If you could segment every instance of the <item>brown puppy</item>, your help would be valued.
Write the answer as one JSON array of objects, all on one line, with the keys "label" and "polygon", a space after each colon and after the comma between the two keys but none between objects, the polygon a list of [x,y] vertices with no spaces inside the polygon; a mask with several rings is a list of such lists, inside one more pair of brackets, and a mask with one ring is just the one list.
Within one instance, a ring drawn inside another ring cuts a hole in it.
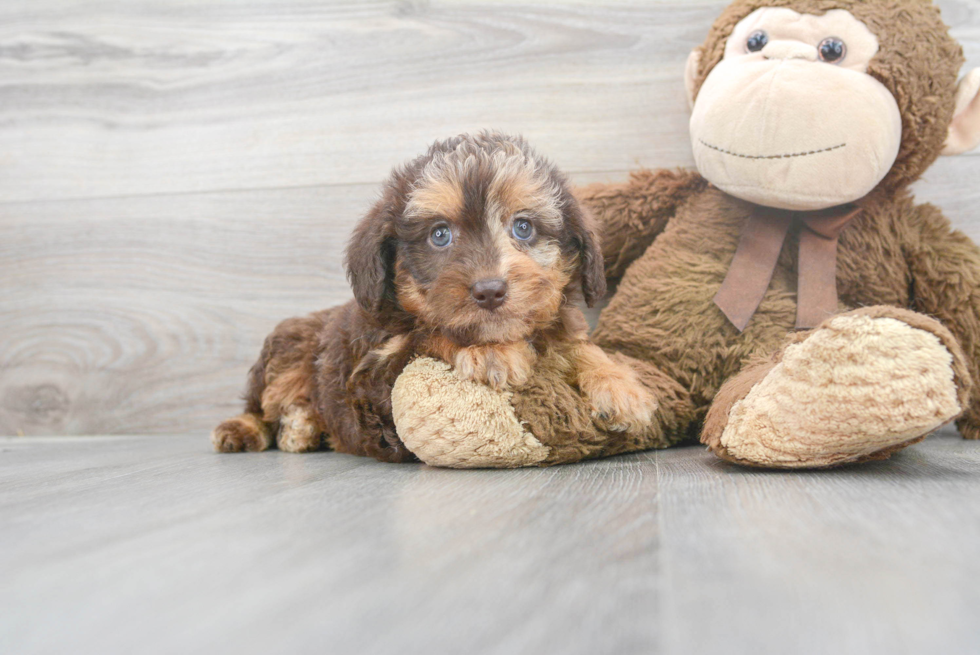
[{"label": "brown puppy", "polygon": [[605,294],[603,262],[591,220],[570,193],[566,179],[551,163],[537,156],[522,139],[487,133],[461,136],[434,144],[426,154],[392,173],[377,204],[357,226],[347,250],[347,268],[356,300],[340,307],[282,322],[267,339],[259,360],[250,372],[245,414],[221,423],[211,435],[216,451],[266,450],[275,436],[280,449],[295,452],[317,450],[323,441],[334,450],[397,462],[415,459],[396,435],[391,415],[390,393],[396,377],[414,354],[433,355],[453,365],[462,377],[498,388],[525,384],[539,353],[554,348],[568,363],[569,377],[592,402],[597,418],[620,429],[648,424],[656,403],[629,368],[613,362],[587,338],[587,324],[576,303],[584,299],[590,306]]}]

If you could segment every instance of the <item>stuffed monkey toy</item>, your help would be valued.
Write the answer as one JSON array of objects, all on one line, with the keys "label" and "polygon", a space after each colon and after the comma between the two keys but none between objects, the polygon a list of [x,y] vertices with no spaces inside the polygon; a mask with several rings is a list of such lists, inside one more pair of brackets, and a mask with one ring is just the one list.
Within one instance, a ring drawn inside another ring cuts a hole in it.
[{"label": "stuffed monkey toy", "polygon": [[511,467],[556,464],[672,445],[697,437],[721,458],[744,465],[778,468],[818,468],[884,458],[954,420],[965,438],[980,439],[980,394],[974,390],[980,374],[980,250],[932,205],[916,205],[908,187],[941,155],[965,152],[980,143],[980,68],[956,84],[964,56],[930,0],[736,0],[724,11],[689,60],[685,77],[692,108],[691,139],[697,170],[636,171],[626,184],[589,186],[577,193],[599,222],[608,279],[622,278],[592,337],[613,358],[630,365],[659,402],[653,421],[647,428],[622,431],[603,429],[558,356],[543,352],[532,380],[521,387],[499,391],[457,378],[448,365],[425,357],[412,361],[396,382],[392,398],[396,430],[408,449],[428,464],[451,467]]}]

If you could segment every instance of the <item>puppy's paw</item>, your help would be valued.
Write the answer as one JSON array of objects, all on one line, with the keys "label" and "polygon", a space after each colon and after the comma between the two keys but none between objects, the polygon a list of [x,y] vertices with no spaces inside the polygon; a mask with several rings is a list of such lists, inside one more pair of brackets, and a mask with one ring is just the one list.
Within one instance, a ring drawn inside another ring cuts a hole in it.
[{"label": "puppy's paw", "polygon": [[309,408],[296,405],[287,407],[280,418],[280,425],[277,437],[277,443],[280,450],[293,453],[302,453],[315,451],[319,448],[321,440],[321,432],[317,426],[316,421]]},{"label": "puppy's paw", "polygon": [[624,431],[648,427],[653,421],[653,417],[658,405],[655,398],[637,379],[633,371],[624,366],[610,362],[610,364],[581,374],[579,378],[579,387],[592,403],[594,420],[601,426],[610,431]]},{"label": "puppy's paw", "polygon": [[523,342],[474,346],[461,349],[456,354],[454,364],[459,376],[464,379],[486,384],[494,389],[502,389],[509,386],[518,387],[524,385],[530,378],[536,354],[530,344]]},{"label": "puppy's paw", "polygon": [[245,414],[238,417],[224,421],[214,429],[211,435],[212,444],[216,452],[228,453],[239,452],[260,452],[268,449],[272,443],[272,434],[268,427],[255,415]]},{"label": "puppy's paw", "polygon": [[491,354],[487,361],[487,382],[493,389],[500,389],[508,386],[515,387],[520,387],[526,384],[531,376],[534,364],[537,358],[536,351],[526,342],[513,343],[493,346]]}]

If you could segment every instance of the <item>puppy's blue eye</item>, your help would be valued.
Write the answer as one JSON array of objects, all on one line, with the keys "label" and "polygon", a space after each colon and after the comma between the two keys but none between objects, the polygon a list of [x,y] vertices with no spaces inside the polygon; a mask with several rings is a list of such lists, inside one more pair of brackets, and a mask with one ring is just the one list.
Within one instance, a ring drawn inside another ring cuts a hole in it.
[{"label": "puppy's blue eye", "polygon": [[525,241],[530,239],[534,233],[534,229],[532,223],[526,219],[519,219],[514,222],[512,230],[515,237],[519,240]]},{"label": "puppy's blue eye", "polygon": [[434,227],[430,235],[430,240],[433,245],[439,248],[447,247],[449,245],[453,242],[453,234],[451,230],[448,226],[443,225]]}]

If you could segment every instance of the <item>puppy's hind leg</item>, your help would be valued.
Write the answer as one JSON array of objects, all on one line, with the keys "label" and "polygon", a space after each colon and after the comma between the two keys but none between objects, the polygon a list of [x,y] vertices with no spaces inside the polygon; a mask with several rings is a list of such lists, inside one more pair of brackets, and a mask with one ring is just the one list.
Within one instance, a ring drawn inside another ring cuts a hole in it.
[{"label": "puppy's hind leg", "polygon": [[279,430],[277,436],[277,444],[280,450],[293,453],[311,452],[319,449],[321,442],[321,436],[322,432],[318,425],[315,415],[309,405],[295,404],[284,408],[280,417]]},{"label": "puppy's hind leg", "polygon": [[239,416],[223,421],[211,432],[211,441],[215,451],[221,453],[252,452],[265,451],[273,445],[273,423],[267,420],[262,408],[261,397],[265,388],[265,370],[269,357],[270,343],[267,339],[259,359],[249,372],[245,412]]},{"label": "puppy's hind leg", "polygon": [[291,363],[291,367],[278,371],[276,376],[265,388],[261,397],[261,405],[264,413],[263,418],[268,425],[278,424],[276,440],[278,448],[286,452],[297,453],[311,452],[319,449],[323,430],[312,406],[312,390],[313,366],[310,357],[300,361]]},{"label": "puppy's hind leg", "polygon": [[319,449],[321,442],[321,431],[312,408],[307,403],[296,403],[280,408],[276,406],[274,416],[248,413],[226,420],[217,426],[210,435],[215,451],[224,453],[243,452],[261,452],[269,449],[275,442],[279,449],[287,452],[298,453],[310,452]]},{"label": "puppy's hind leg", "polygon": [[267,352],[264,356],[264,387],[261,392],[260,401],[264,421],[270,425],[277,425],[276,442],[279,449],[291,453],[304,453],[318,450],[322,440],[323,426],[313,406],[314,382],[320,335],[335,310],[328,310],[303,319],[290,319],[280,324],[267,342]]},{"label": "puppy's hind leg", "polygon": [[211,432],[211,440],[215,451],[224,453],[243,452],[257,452],[267,450],[272,444],[272,431],[270,426],[263,421],[261,415],[250,413],[246,413],[222,422]]},{"label": "puppy's hind leg", "polygon": [[215,450],[220,452],[264,451],[272,447],[277,440],[280,449],[290,452],[309,452],[318,448],[321,440],[321,428],[311,405],[314,363],[317,352],[318,336],[330,318],[332,309],[306,317],[288,319],[279,324],[266,339],[260,356],[249,372],[247,390],[245,395],[246,409],[244,414],[221,423],[213,432],[211,437]]}]

